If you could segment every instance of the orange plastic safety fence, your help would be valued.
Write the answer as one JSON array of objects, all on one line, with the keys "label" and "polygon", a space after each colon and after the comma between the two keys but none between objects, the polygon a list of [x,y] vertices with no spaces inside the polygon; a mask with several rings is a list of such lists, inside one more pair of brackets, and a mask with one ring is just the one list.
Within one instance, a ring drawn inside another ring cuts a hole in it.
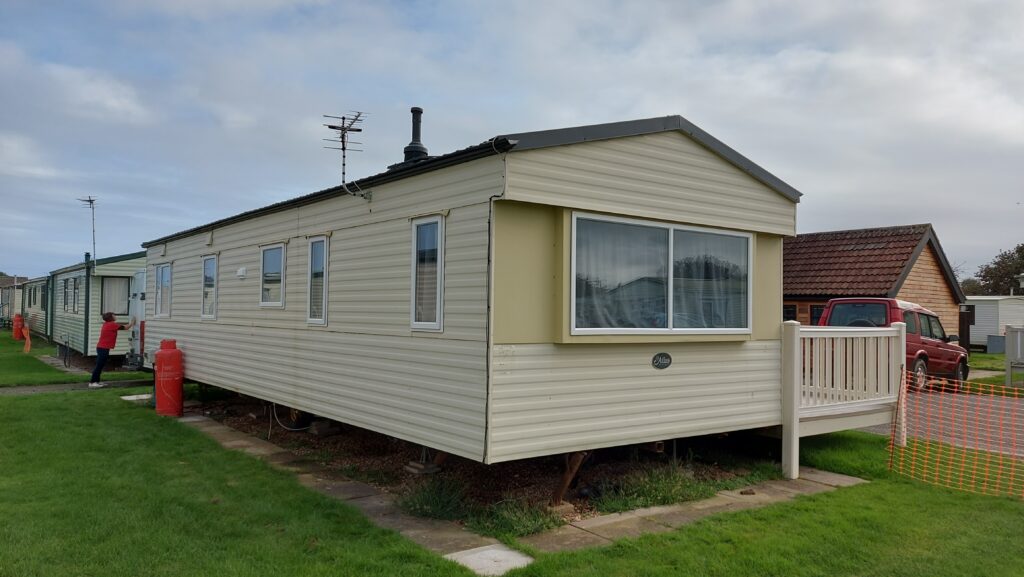
[{"label": "orange plastic safety fence", "polygon": [[904,375],[890,442],[890,469],[902,475],[932,484],[980,494],[1009,496],[1024,499],[1024,388],[933,378],[924,386],[916,387],[912,375]]}]

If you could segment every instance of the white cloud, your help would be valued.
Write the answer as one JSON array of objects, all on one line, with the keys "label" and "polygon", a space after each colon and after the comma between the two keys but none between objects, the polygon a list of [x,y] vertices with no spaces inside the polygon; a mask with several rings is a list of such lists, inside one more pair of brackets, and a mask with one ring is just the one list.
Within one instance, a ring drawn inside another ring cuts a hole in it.
[{"label": "white cloud", "polygon": [[57,95],[62,98],[69,114],[102,121],[143,124],[152,122],[154,118],[152,111],[142,103],[134,87],[99,70],[74,67],[58,64],[45,64],[42,69],[52,81]]},{"label": "white cloud", "polygon": [[44,155],[35,142],[31,139],[22,135],[9,132],[0,132],[0,175],[13,177],[39,179],[53,179],[66,175],[54,167],[45,159]]}]

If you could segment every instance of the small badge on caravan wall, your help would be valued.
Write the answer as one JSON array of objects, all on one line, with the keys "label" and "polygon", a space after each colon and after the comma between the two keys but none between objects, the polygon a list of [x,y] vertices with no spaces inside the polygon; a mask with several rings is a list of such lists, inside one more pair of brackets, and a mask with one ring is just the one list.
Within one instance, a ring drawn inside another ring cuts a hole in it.
[{"label": "small badge on caravan wall", "polygon": [[654,355],[652,359],[652,366],[656,369],[663,369],[667,368],[671,365],[672,361],[671,356],[667,353],[662,352]]}]

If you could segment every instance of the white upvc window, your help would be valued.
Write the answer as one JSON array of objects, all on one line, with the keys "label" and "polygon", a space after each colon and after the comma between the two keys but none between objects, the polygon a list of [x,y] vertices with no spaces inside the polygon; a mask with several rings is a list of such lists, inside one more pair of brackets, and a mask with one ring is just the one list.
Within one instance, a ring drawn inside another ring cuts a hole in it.
[{"label": "white upvc window", "polygon": [[285,244],[277,242],[277,244],[262,246],[260,250],[261,254],[260,291],[260,306],[273,307],[283,307],[285,301],[284,297],[285,277]]},{"label": "white upvc window", "polygon": [[157,265],[155,268],[155,290],[156,294],[155,303],[155,316],[169,316],[171,312],[171,305],[172,275],[171,263]]},{"label": "white upvc window", "polygon": [[62,282],[63,288],[63,309],[65,312],[69,310],[69,279],[65,278]]},{"label": "white upvc window", "polygon": [[202,280],[202,289],[201,318],[212,319],[216,319],[217,303],[218,265],[218,260],[216,255],[212,255],[202,257],[202,267],[203,271]]},{"label": "white upvc window", "polygon": [[412,219],[412,273],[411,328],[418,330],[428,330],[439,331],[443,329],[444,245],[444,218],[440,215]]},{"label": "white upvc window", "polygon": [[80,277],[73,277],[73,288],[72,313],[78,313],[79,311]]},{"label": "white upvc window", "polygon": [[752,295],[751,234],[581,213],[574,213],[572,223],[571,334],[747,334],[751,333]]},{"label": "white upvc window", "polygon": [[311,324],[327,325],[329,240],[326,236],[318,236],[309,238],[308,247],[307,290],[308,301],[307,312],[307,322]]}]

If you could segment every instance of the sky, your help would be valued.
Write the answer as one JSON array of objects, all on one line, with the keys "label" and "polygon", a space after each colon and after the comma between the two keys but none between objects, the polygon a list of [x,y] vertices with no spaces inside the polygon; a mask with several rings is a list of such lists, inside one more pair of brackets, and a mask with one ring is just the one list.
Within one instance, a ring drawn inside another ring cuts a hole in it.
[{"label": "sky", "polygon": [[96,255],[101,258],[140,250],[141,242],[340,183],[338,151],[323,149],[323,115],[366,111],[361,150],[349,155],[348,179],[376,174],[399,160],[410,137],[409,107],[423,106],[423,141],[432,154],[442,154],[500,134],[680,114],[805,194],[798,208],[798,233],[932,222],[950,261],[968,277],[997,254],[1024,240],[1024,1],[876,0],[844,2],[750,0],[613,2],[598,0],[483,2],[470,0],[341,2],[318,0],[121,0],[89,1],[2,0],[0,15],[0,271],[32,277],[78,262],[91,247],[90,213],[77,199],[92,195],[96,202]]}]

